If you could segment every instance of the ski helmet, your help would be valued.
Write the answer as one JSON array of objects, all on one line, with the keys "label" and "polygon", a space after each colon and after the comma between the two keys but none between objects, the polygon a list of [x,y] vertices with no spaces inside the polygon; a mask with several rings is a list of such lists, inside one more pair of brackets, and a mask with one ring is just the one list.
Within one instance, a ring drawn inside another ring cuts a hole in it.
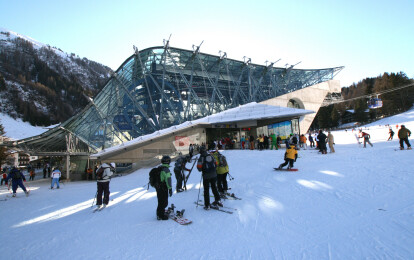
[{"label": "ski helmet", "polygon": [[168,155],[164,155],[161,160],[161,163],[164,164],[170,164],[171,160],[171,159]]}]

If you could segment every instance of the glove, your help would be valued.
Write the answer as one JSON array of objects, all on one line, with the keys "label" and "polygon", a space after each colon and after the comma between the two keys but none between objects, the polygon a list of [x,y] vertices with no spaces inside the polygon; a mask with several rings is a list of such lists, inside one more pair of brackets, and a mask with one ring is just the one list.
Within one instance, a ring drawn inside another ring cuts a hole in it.
[{"label": "glove", "polygon": [[169,189],[169,196],[171,197],[173,193],[172,189]]},{"label": "glove", "polygon": [[26,179],[22,180],[25,182],[26,182]]}]

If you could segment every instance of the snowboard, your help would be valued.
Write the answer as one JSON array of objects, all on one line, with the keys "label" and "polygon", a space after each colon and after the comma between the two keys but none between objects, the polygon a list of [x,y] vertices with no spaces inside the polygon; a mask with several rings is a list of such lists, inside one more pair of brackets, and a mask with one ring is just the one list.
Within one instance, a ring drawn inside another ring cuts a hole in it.
[{"label": "snowboard", "polygon": [[180,211],[176,211],[174,210],[175,208],[174,204],[171,204],[171,208],[170,206],[166,211],[166,212],[168,215],[168,217],[181,225],[187,225],[192,223],[192,221],[185,218],[183,216],[185,210],[183,209]]},{"label": "snowboard", "polygon": [[277,168],[273,168],[277,171],[297,171],[299,170],[294,168],[288,169],[282,169],[284,168],[281,169]]}]

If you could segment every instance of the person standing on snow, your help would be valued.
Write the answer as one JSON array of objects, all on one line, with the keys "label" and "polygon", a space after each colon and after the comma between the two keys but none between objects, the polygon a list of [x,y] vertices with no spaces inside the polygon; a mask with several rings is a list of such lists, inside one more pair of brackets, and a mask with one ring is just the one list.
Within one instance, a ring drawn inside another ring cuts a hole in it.
[{"label": "person standing on snow", "polygon": [[319,130],[319,135],[318,133],[317,139],[318,147],[322,154],[327,154],[327,150],[326,143],[327,136],[324,134],[322,130]]},{"label": "person standing on snow", "polygon": [[[109,187],[111,177],[113,174],[115,170],[115,163],[113,162],[109,164],[103,163],[96,173],[97,181],[97,195],[96,202],[97,208],[101,208],[102,206],[102,202],[104,208],[108,205],[109,201],[110,192]],[[103,194],[103,198],[102,200],[102,196]]]},{"label": "person standing on snow", "polygon": [[216,161],[218,166],[217,166],[216,170],[217,176],[217,185],[218,191],[221,196],[224,196],[228,189],[227,179],[227,175],[229,172],[229,167],[226,160],[223,156],[224,155],[220,154],[218,150],[217,150],[212,154]]},{"label": "person standing on snow", "polygon": [[411,149],[411,146],[409,142],[408,137],[410,137],[411,133],[411,131],[404,126],[406,125],[401,125],[401,127],[399,131],[398,132],[398,136],[400,140],[400,148],[401,150],[404,149],[404,142],[406,143],[407,147],[407,149]]},{"label": "person standing on snow", "polygon": [[190,144],[189,147],[189,154],[190,158],[192,158],[194,150],[194,148],[193,144]]},{"label": "person standing on snow", "polygon": [[389,135],[390,135],[387,141],[389,141],[393,140],[394,132],[391,128],[391,126],[389,130]]},{"label": "person standing on snow", "polygon": [[311,133],[309,133],[309,134],[308,138],[309,136],[310,148],[316,147],[315,146],[314,140]]},{"label": "person standing on snow", "polygon": [[359,135],[361,135],[357,138],[364,138],[364,148],[366,148],[366,143],[370,144],[372,148],[373,146],[370,141],[369,138],[370,140],[370,135],[362,131],[362,129],[359,130]]},{"label": "person standing on snow", "polygon": [[177,193],[185,191],[182,188],[183,181],[185,177],[184,170],[185,170],[189,172],[191,170],[186,168],[186,163],[191,161],[191,157],[188,155],[180,157],[176,160],[174,170],[175,176],[177,181],[176,186],[176,191]]},{"label": "person standing on snow", "polygon": [[[216,184],[217,180],[217,175],[216,171],[217,163],[215,159],[211,154],[207,152],[205,148],[201,147],[200,150],[200,156],[197,163],[197,171],[202,172],[204,191],[204,209],[207,210],[211,207],[218,207],[218,206],[222,207],[223,205],[220,200],[220,196],[218,192]],[[215,200],[210,206],[210,195],[209,191],[210,185],[214,196]]]},{"label": "person standing on snow", "polygon": [[286,168],[289,169],[293,168],[293,165],[297,158],[298,154],[297,150],[295,149],[295,145],[290,145],[288,149],[286,151],[284,155],[284,158],[285,162],[279,165],[278,169],[282,169],[285,166],[289,164],[290,165]]},{"label": "person standing on snow", "polygon": [[13,197],[16,197],[16,191],[18,186],[22,188],[27,197],[29,194],[29,193],[23,183],[23,181],[26,182],[25,176],[24,176],[22,172],[15,167],[12,167],[12,168],[9,174],[8,175],[6,182],[8,182],[9,179],[12,179],[12,185]]},{"label": "person standing on snow", "polygon": [[57,186],[57,189],[61,188],[59,186],[59,180],[61,176],[61,174],[60,170],[56,167],[51,174],[52,181],[51,184],[51,189],[55,188],[54,187],[55,182]]},{"label": "person standing on snow", "polygon": [[161,160],[162,168],[160,174],[160,184],[156,188],[158,204],[157,207],[157,219],[160,220],[168,220],[169,216],[166,214],[165,209],[168,205],[168,195],[171,197],[173,193],[172,191],[171,174],[169,169],[171,161],[171,159],[168,155],[164,155]]},{"label": "person standing on snow", "polygon": [[334,145],[334,137],[330,131],[328,131],[328,135],[327,137],[328,143],[330,150],[331,153],[334,153],[335,152]]}]

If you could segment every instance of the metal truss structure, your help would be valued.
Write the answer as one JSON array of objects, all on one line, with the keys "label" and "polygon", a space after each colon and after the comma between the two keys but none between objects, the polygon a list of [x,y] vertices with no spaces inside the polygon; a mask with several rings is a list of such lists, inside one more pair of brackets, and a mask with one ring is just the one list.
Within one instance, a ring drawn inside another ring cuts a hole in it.
[{"label": "metal truss structure", "polygon": [[[16,145],[34,154],[61,152],[74,154],[87,152],[92,153],[108,148],[167,127],[203,117],[251,102],[259,102],[332,79],[343,67],[307,70],[301,69],[293,69],[294,65],[286,68],[274,67],[274,62],[266,66],[253,64],[249,58],[242,61],[228,59],[226,53],[222,52],[218,56],[201,53],[199,47],[189,50],[170,47],[167,40],[163,46],[150,48],[140,51],[134,46],[134,54],[127,59],[112,76],[103,89],[90,103],[84,110],[59,126],[39,136],[17,141]],[[72,143],[75,141],[79,144],[69,152],[68,147],[73,147],[67,140],[67,136],[70,132]]]}]

